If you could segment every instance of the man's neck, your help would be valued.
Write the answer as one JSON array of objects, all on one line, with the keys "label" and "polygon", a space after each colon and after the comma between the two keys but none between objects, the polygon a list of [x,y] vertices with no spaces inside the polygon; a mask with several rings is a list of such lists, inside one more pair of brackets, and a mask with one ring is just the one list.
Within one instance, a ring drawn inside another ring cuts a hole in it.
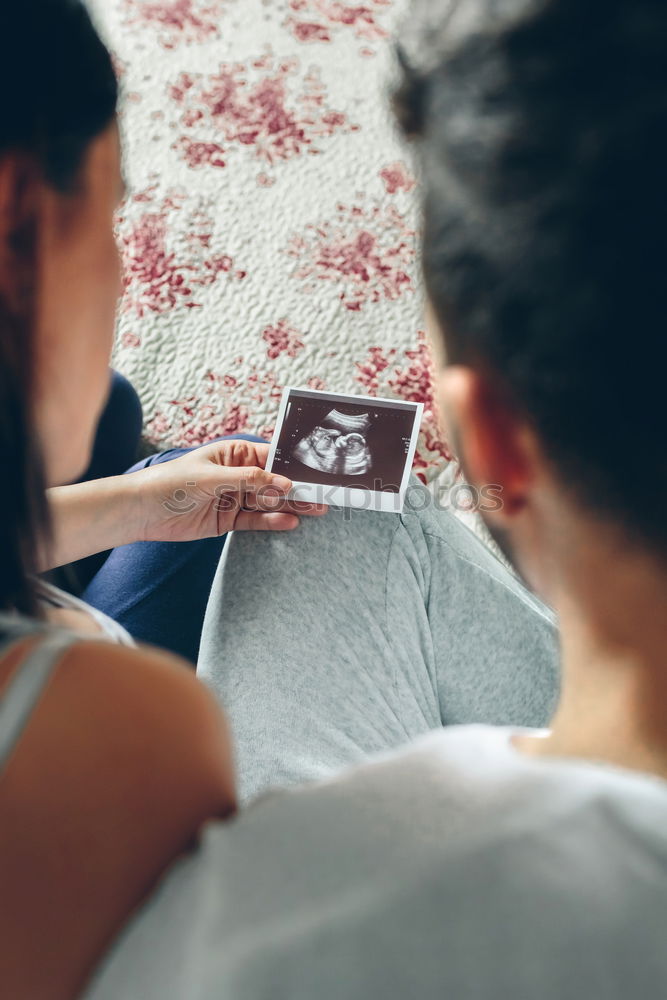
[{"label": "man's neck", "polygon": [[554,597],[561,629],[562,691],[559,707],[553,721],[549,738],[522,742],[521,748],[531,753],[582,758],[667,777],[667,573],[648,558],[636,554],[612,561],[607,553],[590,551],[571,560]]}]

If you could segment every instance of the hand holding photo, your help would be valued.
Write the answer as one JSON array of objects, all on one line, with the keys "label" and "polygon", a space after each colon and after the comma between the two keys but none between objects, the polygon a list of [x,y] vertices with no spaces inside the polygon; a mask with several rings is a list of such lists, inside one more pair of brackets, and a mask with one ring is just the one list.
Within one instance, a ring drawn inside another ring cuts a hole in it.
[{"label": "hand holding photo", "polygon": [[290,499],[386,512],[402,513],[423,411],[423,404],[363,396],[347,396],[319,391],[285,387],[266,467],[268,471],[284,475],[293,481]]}]

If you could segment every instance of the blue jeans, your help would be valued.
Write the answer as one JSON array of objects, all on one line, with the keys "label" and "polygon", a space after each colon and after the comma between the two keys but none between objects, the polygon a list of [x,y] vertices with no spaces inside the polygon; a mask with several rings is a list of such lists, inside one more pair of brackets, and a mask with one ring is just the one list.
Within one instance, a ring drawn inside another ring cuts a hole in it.
[{"label": "blue jeans", "polygon": [[[203,621],[210,590],[226,536],[191,542],[139,542],[119,547],[111,551],[84,588],[81,598],[123,625],[136,640],[153,644],[178,654],[196,664]],[[84,479],[91,479],[120,473],[119,460],[127,454],[128,438],[137,433],[132,447],[136,453],[138,434],[136,415],[138,399],[128,381],[114,372],[109,402],[101,419],[93,455],[93,464]],[[172,449],[149,457],[123,470],[129,472],[177,458],[193,449]],[[233,435],[229,438],[258,441],[264,439],[251,435]]]}]

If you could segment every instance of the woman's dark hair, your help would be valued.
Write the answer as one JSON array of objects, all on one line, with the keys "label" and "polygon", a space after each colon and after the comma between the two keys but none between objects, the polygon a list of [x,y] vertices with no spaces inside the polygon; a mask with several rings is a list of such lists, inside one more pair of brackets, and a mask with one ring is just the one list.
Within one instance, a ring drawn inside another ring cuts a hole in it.
[{"label": "woman's dark hair", "polygon": [[477,366],[499,381],[518,410],[531,420],[562,481],[589,508],[613,519],[654,551],[667,554],[667,470],[665,386],[667,375],[667,5],[664,0],[609,0],[603,5],[582,0],[424,0],[415,4],[398,53],[404,72],[395,103],[406,134],[415,137],[424,187],[423,267],[429,295],[445,335],[450,361]]},{"label": "woman's dark hair", "polygon": [[0,607],[36,614],[33,582],[39,543],[49,537],[43,462],[33,422],[34,375],[33,364],[33,340],[37,230],[35,207],[30,205],[30,175],[66,194],[74,194],[90,141],[103,132],[115,116],[117,84],[110,56],[97,34],[81,0],[20,0],[3,4],[0,13],[0,160],[11,154],[19,156],[25,165],[25,191],[17,191],[17,203],[25,197],[27,204],[16,206],[16,221],[0,251],[0,403]]}]

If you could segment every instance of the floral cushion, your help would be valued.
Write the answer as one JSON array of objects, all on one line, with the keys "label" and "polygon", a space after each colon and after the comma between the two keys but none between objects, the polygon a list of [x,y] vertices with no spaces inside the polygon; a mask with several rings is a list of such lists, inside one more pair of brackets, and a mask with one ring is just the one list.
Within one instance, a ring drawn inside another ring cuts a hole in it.
[{"label": "floral cushion", "polygon": [[434,416],[432,369],[423,331],[423,300],[417,256],[417,204],[409,157],[392,122],[388,99],[394,67],[390,37],[406,6],[402,0],[90,0],[94,16],[113,51],[123,89],[121,118],[130,195],[117,220],[125,272],[114,364],[136,384],[146,410],[147,434],[154,443],[197,444],[222,434],[246,431],[271,435],[283,384],[398,397],[425,403],[425,416],[415,467],[429,480],[450,460]]}]

